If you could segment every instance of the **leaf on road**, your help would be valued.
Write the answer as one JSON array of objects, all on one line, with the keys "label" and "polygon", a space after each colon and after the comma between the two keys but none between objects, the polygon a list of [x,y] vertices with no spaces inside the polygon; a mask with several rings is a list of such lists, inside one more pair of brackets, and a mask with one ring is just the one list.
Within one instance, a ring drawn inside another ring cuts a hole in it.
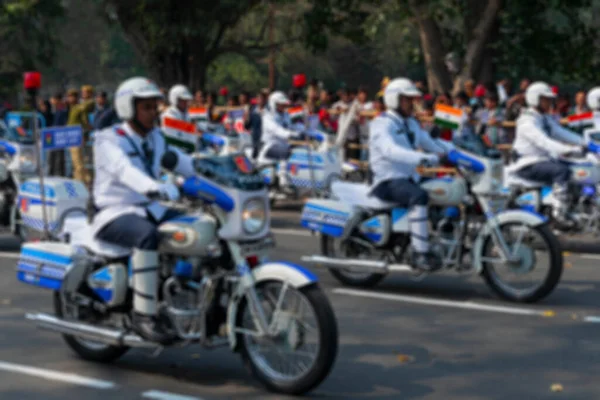
[{"label": "leaf on road", "polygon": [[401,363],[403,364],[412,362],[415,360],[412,356],[404,354],[398,354],[397,356],[397,360]]},{"label": "leaf on road", "polygon": [[552,392],[562,392],[563,390],[563,386],[561,384],[557,383],[553,384],[552,384],[550,388]]},{"label": "leaf on road", "polygon": [[542,315],[545,317],[553,317],[557,314],[552,310],[547,310],[542,313]]},{"label": "leaf on road", "polygon": [[194,359],[198,359],[200,358],[200,354],[198,353],[193,353],[192,355],[191,353],[191,358]]},{"label": "leaf on road", "polygon": [[11,299],[1,299],[0,302],[1,305],[10,305],[11,303]]}]

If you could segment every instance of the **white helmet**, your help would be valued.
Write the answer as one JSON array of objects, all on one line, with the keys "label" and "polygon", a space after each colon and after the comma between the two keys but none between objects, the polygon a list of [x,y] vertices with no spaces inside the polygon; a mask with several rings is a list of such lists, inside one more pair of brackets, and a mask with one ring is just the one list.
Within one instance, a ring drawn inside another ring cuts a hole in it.
[{"label": "white helmet", "polygon": [[162,99],[163,96],[158,87],[154,82],[146,78],[140,77],[134,77],[123,82],[118,88],[116,92],[114,101],[115,109],[119,118],[123,120],[132,120],[135,115],[134,99],[144,99],[153,98]]},{"label": "white helmet", "polygon": [[600,87],[595,87],[588,92],[587,97],[587,104],[590,110],[595,111],[596,111],[600,110]]},{"label": "white helmet", "polygon": [[276,106],[279,105],[288,105],[290,104],[290,100],[288,98],[283,92],[279,91],[276,91],[269,95],[268,102],[269,108],[271,112],[275,112],[276,110]]},{"label": "white helmet", "polygon": [[526,102],[529,107],[538,107],[540,97],[552,98],[556,98],[556,94],[552,90],[552,89],[547,83],[543,82],[536,82],[529,85],[526,90],[525,94],[525,98]]},{"label": "white helmet", "polygon": [[193,95],[185,85],[179,84],[172,87],[169,92],[168,96],[169,98],[169,102],[171,106],[176,106],[179,99],[180,100],[186,100],[190,101],[193,100]]},{"label": "white helmet", "polygon": [[397,78],[388,83],[388,84],[385,88],[383,97],[384,103],[387,108],[391,110],[397,109],[399,106],[399,96],[415,97],[419,97],[423,94],[417,89],[415,85],[410,79],[404,78]]}]

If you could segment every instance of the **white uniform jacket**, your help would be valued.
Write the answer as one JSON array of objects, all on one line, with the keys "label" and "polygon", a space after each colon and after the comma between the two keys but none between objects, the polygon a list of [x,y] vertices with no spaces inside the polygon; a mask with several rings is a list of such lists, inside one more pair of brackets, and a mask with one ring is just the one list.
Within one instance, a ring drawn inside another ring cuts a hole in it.
[{"label": "white uniform jacket", "polygon": [[292,130],[292,125],[289,116],[286,114],[280,114],[269,111],[264,111],[262,117],[262,135],[261,139],[263,143],[263,150],[260,152],[266,154],[269,148],[277,144],[287,145],[287,141],[292,137],[297,136],[296,132]]},{"label": "white uniform jacket", "polygon": [[[369,164],[373,173],[373,189],[381,182],[393,179],[402,178],[412,178],[417,182],[421,179],[416,172],[416,167],[424,160],[438,161],[436,156],[417,151],[418,148],[431,153],[445,153],[453,147],[451,144],[434,140],[426,131],[422,129],[417,121],[412,117],[405,119],[393,111],[386,111],[386,113],[376,118],[370,123],[369,150]],[[411,144],[407,130],[411,132],[415,142]]]},{"label": "white uniform jacket", "polygon": [[[148,210],[159,220],[167,209],[157,202],[150,202],[145,193],[159,190],[160,184],[161,160],[167,149],[167,145],[161,132],[157,127],[144,139],[140,136],[126,123],[122,124],[99,131],[94,143],[94,163],[95,175],[93,191],[94,202],[99,211],[95,216],[92,225],[92,229],[94,236],[108,223],[125,214],[135,214],[146,217]],[[195,175],[191,157],[169,146],[168,150],[178,153],[178,162],[174,171],[179,174],[187,177]],[[153,160],[146,160],[142,145],[145,139],[153,153]]]},{"label": "white uniform jacket", "polygon": [[161,115],[161,126],[164,126],[164,118],[166,117],[182,121],[189,122],[191,121],[187,112],[181,112],[178,108],[174,106],[169,106]]},{"label": "white uniform jacket", "polygon": [[579,150],[584,143],[583,137],[561,126],[560,123],[549,116],[540,114],[535,108],[529,108],[522,111],[516,122],[516,128],[515,139],[513,145],[513,150],[518,157],[512,167],[516,170],[537,163],[554,159],[560,155],[569,152]]}]

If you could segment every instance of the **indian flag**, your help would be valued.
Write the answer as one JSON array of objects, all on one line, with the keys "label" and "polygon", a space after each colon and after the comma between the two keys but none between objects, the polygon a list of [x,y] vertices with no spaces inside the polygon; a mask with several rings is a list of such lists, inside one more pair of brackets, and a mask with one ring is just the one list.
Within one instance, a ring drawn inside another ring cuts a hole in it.
[{"label": "indian flag", "polygon": [[439,104],[435,106],[434,121],[435,124],[443,128],[456,129],[460,126],[464,119],[464,112],[460,109],[451,107],[446,105]]},{"label": "indian flag", "polygon": [[289,116],[292,121],[297,120],[301,118],[303,119],[304,117],[304,108],[302,107],[292,107],[287,110]]},{"label": "indian flag", "polygon": [[208,111],[206,108],[202,107],[193,107],[195,108],[190,108],[188,111],[189,118],[197,122],[200,121],[207,121],[208,119]]},{"label": "indian flag", "polygon": [[170,144],[183,150],[189,152],[195,151],[198,139],[196,128],[194,124],[184,121],[179,120],[172,118],[164,117],[162,126],[166,141]]},{"label": "indian flag", "polygon": [[571,115],[567,117],[567,125],[571,128],[577,129],[578,128],[583,128],[594,124],[594,119],[593,112],[587,112],[589,113],[584,113]]}]

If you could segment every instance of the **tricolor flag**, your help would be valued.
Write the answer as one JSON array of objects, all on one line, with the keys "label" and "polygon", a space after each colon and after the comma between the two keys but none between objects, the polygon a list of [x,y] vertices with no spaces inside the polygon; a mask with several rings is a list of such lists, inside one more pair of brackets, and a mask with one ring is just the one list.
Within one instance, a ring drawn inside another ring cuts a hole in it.
[{"label": "tricolor flag", "polygon": [[439,126],[443,128],[453,129],[457,129],[463,123],[464,119],[464,112],[460,109],[451,107],[446,105],[439,104],[435,106],[434,123]]},{"label": "tricolor flag", "polygon": [[292,122],[294,122],[298,120],[299,119],[304,119],[304,108],[302,107],[292,107],[287,110],[288,114],[289,115]]},{"label": "tricolor flag", "polygon": [[567,117],[567,124],[570,128],[579,129],[590,126],[594,124],[594,117],[593,112],[583,113],[579,114],[571,115]]},{"label": "tricolor flag", "polygon": [[244,109],[238,109],[236,110],[232,110],[227,113],[227,117],[225,123],[229,128],[229,129],[233,130],[238,133],[245,133],[246,131],[244,125]]},{"label": "tricolor flag", "polygon": [[195,125],[192,123],[175,119],[174,118],[164,117],[162,126],[166,141],[168,143],[192,153],[196,148],[198,139],[197,132]]},{"label": "tricolor flag", "polygon": [[193,107],[195,108],[190,108],[188,111],[189,118],[194,121],[198,122],[199,121],[208,121],[208,111],[206,108],[202,107]]}]

